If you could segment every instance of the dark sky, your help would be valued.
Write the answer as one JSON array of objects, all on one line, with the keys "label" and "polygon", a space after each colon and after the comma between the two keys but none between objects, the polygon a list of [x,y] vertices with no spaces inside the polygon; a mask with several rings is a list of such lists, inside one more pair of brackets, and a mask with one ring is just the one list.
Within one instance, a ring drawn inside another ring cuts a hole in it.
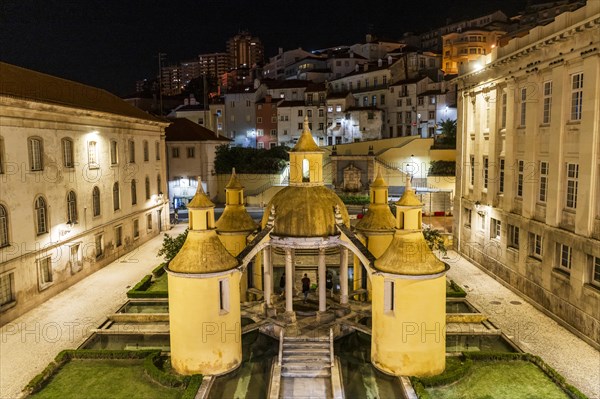
[{"label": "dark sky", "polygon": [[175,63],[207,52],[224,51],[226,40],[241,30],[248,30],[264,42],[267,57],[274,55],[279,47],[286,49],[300,47],[309,50],[341,44],[351,44],[362,40],[370,27],[373,32],[391,38],[396,38],[406,31],[421,32],[444,24],[447,18],[460,19],[500,9],[511,15],[525,6],[527,0],[386,0],[339,1],[329,0],[307,0],[301,1],[279,0],[15,0],[0,0],[0,60],[10,63],[104,88],[121,95],[134,91],[136,80],[155,75],[157,70],[157,52],[167,53],[167,61]]}]

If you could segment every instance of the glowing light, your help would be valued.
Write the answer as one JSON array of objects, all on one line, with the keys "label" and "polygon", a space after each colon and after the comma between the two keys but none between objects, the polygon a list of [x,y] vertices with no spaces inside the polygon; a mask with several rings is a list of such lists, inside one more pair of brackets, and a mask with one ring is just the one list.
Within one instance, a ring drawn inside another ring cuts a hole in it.
[{"label": "glowing light", "polygon": [[483,65],[482,65],[479,63],[474,63],[473,66],[473,71],[476,72],[481,71],[483,69]]}]

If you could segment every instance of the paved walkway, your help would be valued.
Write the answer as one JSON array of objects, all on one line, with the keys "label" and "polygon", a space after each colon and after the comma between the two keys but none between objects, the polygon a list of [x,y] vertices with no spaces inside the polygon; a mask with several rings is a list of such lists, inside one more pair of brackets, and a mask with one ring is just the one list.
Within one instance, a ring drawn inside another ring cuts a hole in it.
[{"label": "paved walkway", "polygon": [[568,382],[579,389],[590,398],[600,399],[600,352],[596,350],[527,302],[521,297],[492,278],[476,266],[453,251],[449,251],[447,261],[451,268],[447,276],[464,287],[468,294],[467,299],[471,302],[507,335],[525,351],[539,356],[547,363],[565,377]]},{"label": "paved walkway", "polygon": [[[108,265],[57,295],[41,305],[4,326],[0,331],[0,399],[16,399],[26,384],[47,366],[61,350],[77,348],[89,335],[88,331],[95,328],[106,319],[107,315],[113,313],[127,300],[126,291],[161,262],[155,255],[162,244],[163,234],[160,234],[123,258]],[[166,233],[176,235],[183,231],[187,225],[181,224]]]}]

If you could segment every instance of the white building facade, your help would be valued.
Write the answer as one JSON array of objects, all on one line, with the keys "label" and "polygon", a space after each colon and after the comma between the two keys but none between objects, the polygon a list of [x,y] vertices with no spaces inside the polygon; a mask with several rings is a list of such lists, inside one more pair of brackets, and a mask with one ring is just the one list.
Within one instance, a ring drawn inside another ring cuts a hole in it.
[{"label": "white building facade", "polygon": [[166,192],[166,181],[164,128],[168,125],[102,90],[2,63],[0,69],[1,80],[12,83],[1,87],[0,99],[0,318],[3,325],[119,257],[135,262],[135,248],[168,227],[168,209],[162,194]]},{"label": "white building facade", "polygon": [[462,173],[458,174],[455,201],[455,243],[461,254],[475,261],[499,280],[524,294],[531,302],[585,338],[597,348],[600,344],[600,161],[600,2],[589,2],[586,6],[576,11],[559,15],[553,23],[532,29],[529,35],[511,41],[505,46],[495,50],[481,70],[469,72],[458,77],[458,116],[457,151]]}]

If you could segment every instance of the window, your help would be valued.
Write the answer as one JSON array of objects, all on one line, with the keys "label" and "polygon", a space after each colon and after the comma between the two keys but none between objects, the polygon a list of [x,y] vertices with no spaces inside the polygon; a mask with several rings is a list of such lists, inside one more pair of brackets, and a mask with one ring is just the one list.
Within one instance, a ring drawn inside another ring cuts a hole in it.
[{"label": "window", "polygon": [[5,170],[5,165],[4,167],[5,160],[4,145],[4,141],[2,137],[0,137],[0,174],[3,174]]},{"label": "window", "polygon": [[525,126],[526,122],[526,108],[527,90],[526,88],[522,88],[520,94],[521,92],[520,101],[520,126]]},{"label": "window", "polygon": [[490,117],[491,111],[490,100],[489,98],[485,100],[485,124],[484,129],[488,131],[489,131],[490,123]]},{"label": "window", "polygon": [[160,154],[160,142],[156,141],[155,144],[155,158],[156,160],[160,160],[161,159]]},{"label": "window", "polygon": [[324,130],[324,123],[320,122],[319,125],[319,129],[320,131]]},{"label": "window", "polygon": [[45,199],[40,196],[35,200],[36,224],[37,235],[47,233],[47,207]]},{"label": "window", "polygon": [[43,161],[42,157],[43,151],[43,143],[41,138],[29,138],[28,142],[29,162],[31,171],[39,171],[43,170]]},{"label": "window", "polygon": [[133,238],[135,239],[139,237],[139,221],[138,219],[134,219],[133,222]]},{"label": "window", "polygon": [[171,148],[172,158],[179,158],[179,148],[177,147],[173,147]]},{"label": "window", "polygon": [[302,130],[303,128],[303,123],[298,123],[298,130]]},{"label": "window", "polygon": [[14,273],[6,273],[0,276],[0,307],[15,302],[16,298],[15,299],[14,280]]},{"label": "window", "polygon": [[429,111],[428,114],[428,118],[431,120],[435,120],[435,111]]},{"label": "window", "polygon": [[97,142],[95,141],[89,141],[88,144],[88,166],[91,168],[97,168],[98,166],[97,146]]},{"label": "window", "polygon": [[410,98],[406,98],[406,106],[412,106],[412,99]]},{"label": "window", "polygon": [[429,96],[429,104],[434,105],[436,102],[436,97],[434,96]]},{"label": "window", "polygon": [[538,198],[539,202],[545,203],[546,201],[547,192],[548,172],[548,162],[542,161],[540,163],[540,169],[539,192],[539,196]]},{"label": "window", "polygon": [[146,229],[149,231],[153,230],[152,229],[152,214],[150,213],[149,212],[146,216],[146,223],[147,221]]},{"label": "window", "polygon": [[122,226],[116,226],[115,229],[115,247],[119,247],[122,246]]},{"label": "window", "polygon": [[324,117],[324,111],[321,107],[318,111],[318,116],[320,117]]},{"label": "window", "polygon": [[490,238],[500,240],[501,236],[501,221],[493,218],[491,218]]},{"label": "window", "polygon": [[508,246],[517,249],[519,248],[519,227],[512,225],[508,224]]},{"label": "window", "polygon": [[129,154],[129,163],[135,163],[135,144],[133,140],[131,140],[128,142]]},{"label": "window", "polygon": [[372,96],[372,100],[371,104],[372,106],[376,106],[377,104],[377,97],[378,96],[374,95]]},{"label": "window", "polygon": [[541,259],[542,257],[542,236],[534,233],[529,233],[529,255],[533,257]]},{"label": "window", "polygon": [[275,137],[277,136],[277,130],[275,129],[271,129],[270,132],[270,136]]},{"label": "window", "polygon": [[144,140],[143,143],[143,152],[144,162],[148,162],[149,160],[149,147],[148,142]]},{"label": "window", "polygon": [[229,312],[230,308],[229,296],[229,279],[223,279],[219,281],[219,305],[221,313],[225,313]]},{"label": "window", "polygon": [[249,107],[251,106],[251,101],[250,100],[246,100],[246,106]]},{"label": "window", "polygon": [[[600,286],[600,257],[589,256],[591,264],[591,279],[590,281],[593,285]],[[1,284],[1,279],[0,282]]]},{"label": "window", "polygon": [[258,142],[257,144],[257,148],[260,149],[264,149],[264,142]]},{"label": "window", "polygon": [[301,117],[303,116],[303,109],[302,111],[301,109],[297,111],[298,116]]},{"label": "window", "polygon": [[96,258],[101,258],[104,252],[104,248],[103,235],[99,234],[95,236],[95,254]]},{"label": "window", "polygon": [[307,117],[311,118],[312,116],[312,110],[307,110],[306,113],[307,113]]},{"label": "window", "polygon": [[116,211],[120,209],[120,200],[119,183],[117,182],[115,182],[113,186],[113,207],[114,211]]},{"label": "window", "polygon": [[570,271],[572,264],[572,248],[566,245],[557,243],[558,257],[558,263],[559,269],[566,271]]},{"label": "window", "polygon": [[417,102],[419,106],[425,105],[424,104],[424,97],[418,97],[418,102]]},{"label": "window", "polygon": [[503,194],[504,190],[504,185],[505,165],[505,158],[504,160],[503,158],[499,160],[499,183],[498,192]]},{"label": "window", "polygon": [[41,286],[51,283],[53,280],[51,257],[47,257],[43,258],[37,260],[38,265],[39,281]]},{"label": "window", "polygon": [[73,141],[69,138],[63,138],[62,141],[63,165],[66,168],[73,168],[74,166]]},{"label": "window", "polygon": [[474,155],[471,155],[470,158],[470,185],[471,187],[474,185],[475,171],[475,159]]},{"label": "window", "polygon": [[341,105],[336,105],[336,112],[341,112],[342,108],[341,109]]},{"label": "window", "polygon": [[488,187],[489,169],[488,170],[489,161],[488,157],[483,157],[483,186],[486,191]]},{"label": "window", "polygon": [[264,130],[262,129],[256,129],[256,135],[259,137],[263,137],[264,135]]},{"label": "window", "polygon": [[230,106],[231,108],[235,108],[235,101],[230,101]]},{"label": "window", "polygon": [[518,197],[522,197],[523,195],[524,173],[524,161],[522,160],[518,160],[517,163],[517,185],[516,196]]},{"label": "window", "polygon": [[146,176],[145,181],[145,196],[146,200],[149,200],[150,198],[150,181],[148,176]]},{"label": "window", "polygon": [[507,93],[502,93],[501,100],[501,119],[500,117],[501,122],[500,126],[503,130],[504,129],[506,128],[507,110]]},{"label": "window", "polygon": [[411,111],[406,111],[405,114],[405,122],[407,123],[411,123],[412,117],[412,115]]},{"label": "window", "polygon": [[567,166],[567,184],[566,203],[566,207],[570,209],[575,209],[577,204],[578,180],[578,164],[572,164],[568,163]]},{"label": "window", "polygon": [[328,113],[332,113],[333,111],[333,106],[327,106],[327,111]]},{"label": "window", "polygon": [[257,123],[260,124],[263,122],[262,119],[262,117],[257,117]]},{"label": "window", "polygon": [[117,142],[118,141],[112,140],[110,142],[110,159],[111,165],[114,165],[118,163],[118,149]]},{"label": "window", "polygon": [[402,99],[397,99],[397,105],[398,107],[402,107]]},{"label": "window", "polygon": [[276,116],[272,116],[271,121],[272,123],[276,123],[277,122],[277,118]]},{"label": "window", "polygon": [[75,191],[69,191],[68,195],[67,196],[67,223],[77,223],[78,218],[77,215],[77,209],[76,196],[74,192]]},{"label": "window", "polygon": [[571,76],[572,83],[572,87],[571,110],[571,114],[570,121],[576,121],[581,120],[582,113],[583,99],[583,73],[578,73]]},{"label": "window", "polygon": [[551,120],[551,116],[552,94],[552,81],[548,81],[543,83],[543,111],[542,124],[549,124]]},{"label": "window", "polygon": [[160,174],[158,175],[157,176],[157,194],[161,194],[162,192],[162,187],[161,178]]},{"label": "window", "polygon": [[96,185],[93,189],[92,194],[93,215],[95,217],[99,216],[101,213],[100,191],[98,187]]},{"label": "window", "polygon": [[9,226],[8,213],[5,206],[0,205],[0,248],[4,247],[9,246],[9,239],[8,228]]},{"label": "window", "polygon": [[187,147],[186,150],[187,154],[187,158],[195,158],[195,148],[193,147]]},{"label": "window", "polygon": [[394,310],[394,304],[395,300],[394,295],[394,281],[390,280],[384,280],[384,312],[393,312]]},{"label": "window", "polygon": [[136,205],[137,203],[137,185],[136,180],[132,180],[131,183],[131,203],[132,205]]},{"label": "window", "polygon": [[481,213],[480,215],[479,213],[479,227],[481,231],[485,231],[486,225],[486,221],[485,214]]},{"label": "window", "polygon": [[469,208],[464,208],[464,225],[465,227],[469,227],[471,226],[472,210]]}]

